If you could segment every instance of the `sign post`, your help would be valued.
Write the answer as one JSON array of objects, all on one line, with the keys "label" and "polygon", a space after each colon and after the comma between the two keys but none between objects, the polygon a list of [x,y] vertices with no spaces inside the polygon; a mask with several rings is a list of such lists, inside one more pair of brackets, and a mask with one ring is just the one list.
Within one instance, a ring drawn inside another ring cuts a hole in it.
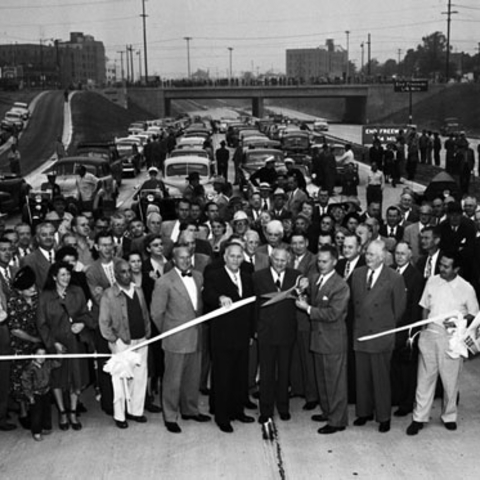
[{"label": "sign post", "polygon": [[428,80],[424,79],[414,79],[410,80],[394,80],[394,92],[398,93],[402,93],[409,92],[409,124],[413,124],[413,119],[412,92],[424,92],[428,91]]}]

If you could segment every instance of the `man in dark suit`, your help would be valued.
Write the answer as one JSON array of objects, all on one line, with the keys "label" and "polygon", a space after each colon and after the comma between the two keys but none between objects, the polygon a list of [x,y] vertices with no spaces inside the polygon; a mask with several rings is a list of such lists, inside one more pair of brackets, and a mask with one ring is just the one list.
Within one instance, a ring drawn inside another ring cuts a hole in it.
[{"label": "man in dark suit", "polygon": [[[306,402],[302,409],[306,410],[312,410],[318,405],[318,395],[316,383],[313,356],[310,350],[310,322],[308,316],[305,312],[299,311],[297,319],[298,323],[297,336],[292,355],[292,359],[290,375],[290,379],[292,394],[301,393],[305,398]],[[304,233],[294,232],[290,242],[292,256],[289,267],[299,271],[307,278],[316,264],[316,257],[308,249],[309,243]]]},{"label": "man in dark suit", "polygon": [[[338,274],[351,286],[352,273],[357,269],[365,265],[365,257],[361,253],[361,239],[355,234],[350,234],[345,236],[343,247],[343,252],[344,258],[339,260],[335,267]],[[354,325],[354,316],[352,299],[350,296],[349,306],[346,320],[348,341],[347,356],[348,399],[350,404],[356,404],[356,376],[353,327]]]},{"label": "man in dark suit", "polygon": [[[165,369],[162,386],[162,401],[165,425],[168,431],[172,433],[181,433],[178,423],[178,411],[181,410],[182,419],[203,422],[209,421],[211,417],[199,413],[198,407],[201,366],[201,326],[197,325],[164,339],[161,344],[165,354]],[[188,246],[177,245],[173,250],[173,260],[174,268],[156,281],[152,298],[151,311],[151,316],[159,332],[163,333],[190,321],[200,315],[203,307],[201,296],[201,291],[203,280],[201,273],[192,270],[191,260],[192,254]]]},{"label": "man in dark suit", "polygon": [[295,340],[297,328],[297,321],[295,304],[293,299],[286,299],[280,302],[264,307],[260,306],[266,301],[260,297],[268,293],[284,291],[294,286],[301,272],[287,267],[290,255],[286,248],[278,247],[273,249],[270,259],[271,267],[254,273],[253,278],[255,293],[258,297],[256,307],[257,331],[260,365],[260,423],[265,423],[273,416],[275,403],[281,420],[289,420],[291,416],[289,410],[289,374],[292,349]]},{"label": "man in dark suit", "polygon": [[407,226],[404,230],[403,236],[403,240],[407,242],[410,246],[412,251],[412,261],[415,263],[419,258],[423,252],[420,241],[421,237],[421,233],[425,227],[429,226],[432,218],[432,206],[429,204],[425,204],[420,207],[419,212],[419,221],[411,224]]},{"label": "man in dark suit", "polygon": [[424,228],[420,235],[420,244],[422,249],[427,254],[420,256],[415,266],[426,281],[431,276],[439,274],[439,260],[441,253],[439,246],[440,246],[441,236],[440,231],[438,227],[429,226]]},{"label": "man in dark suit", "polygon": [[[254,334],[253,315],[253,303],[215,318],[210,322],[211,340],[212,364],[213,404],[216,422],[221,431],[228,433],[233,432],[231,420],[237,420],[243,423],[250,423],[255,420],[244,413],[244,405],[248,392],[248,365],[249,343]],[[226,246],[224,256],[225,266],[217,268],[208,268],[205,274],[203,296],[206,307],[212,310],[221,307],[227,307],[235,302],[253,295],[253,286],[251,276],[240,268],[244,257],[243,247],[237,243],[231,243]]]},{"label": "man in dark suit", "polygon": [[[418,345],[406,345],[410,332],[402,331],[395,334],[395,347],[392,355],[391,368],[392,403],[399,406],[393,415],[398,416],[405,416],[413,410],[413,403],[415,398],[418,358]],[[406,288],[406,308],[398,327],[413,323],[422,319],[422,312],[419,303],[424,288],[424,280],[420,272],[411,264],[412,256],[412,250],[408,243],[401,241],[396,245],[394,256],[396,269],[403,277]]]},{"label": "man in dark suit", "polygon": [[289,190],[287,194],[287,202],[286,207],[295,217],[300,212],[302,203],[308,199],[308,195],[304,191],[299,188],[298,181],[296,175],[292,173],[288,173],[288,186]]},{"label": "man in dark suit", "polygon": [[401,218],[402,220],[400,209],[396,206],[391,206],[387,208],[386,217],[386,223],[381,225],[379,231],[380,236],[387,238],[393,238],[396,242],[400,241],[403,237],[404,229],[400,224]]},{"label": "man in dark suit", "polygon": [[132,240],[126,234],[128,227],[127,221],[124,214],[117,212],[112,215],[110,222],[110,226],[112,233],[112,237],[114,241],[115,249],[115,257],[122,257],[126,256],[130,252]]},{"label": "man in dark suit", "polygon": [[326,425],[317,431],[321,434],[330,434],[344,430],[348,423],[347,364],[347,331],[345,322],[347,314],[350,291],[346,282],[335,271],[335,266],[338,254],[335,247],[328,245],[320,248],[316,258],[319,272],[310,276],[308,300],[301,296],[296,302],[297,307],[307,312],[312,325],[311,338],[311,348],[314,354],[316,377],[322,415],[315,415],[311,418],[316,421],[327,421]]},{"label": "man in dark suit", "polygon": [[55,250],[54,252],[55,240],[55,227],[49,221],[38,225],[36,229],[36,239],[38,247],[30,254],[21,259],[21,267],[26,265],[30,266],[35,273],[37,290],[43,290],[48,274],[49,268],[54,262]]},{"label": "man in dark suit", "polygon": [[351,287],[355,320],[354,329],[354,347],[356,358],[357,396],[356,412],[358,417],[353,424],[360,427],[373,418],[373,412],[375,411],[380,433],[390,431],[391,403],[390,372],[391,355],[394,347],[394,336],[386,336],[363,342],[358,341],[359,337],[380,332],[394,328],[401,319],[405,310],[406,302],[405,284],[402,276],[385,265],[387,253],[385,243],[380,240],[374,240],[368,245],[366,253],[366,266],[358,269],[353,273]]}]

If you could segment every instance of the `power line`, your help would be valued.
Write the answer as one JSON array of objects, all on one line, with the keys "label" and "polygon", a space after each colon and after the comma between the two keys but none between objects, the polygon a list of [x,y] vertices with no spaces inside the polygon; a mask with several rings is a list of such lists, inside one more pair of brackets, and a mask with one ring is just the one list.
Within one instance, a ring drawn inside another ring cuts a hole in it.
[{"label": "power line", "polygon": [[67,7],[80,6],[93,5],[106,4],[117,3],[121,0],[99,0],[97,1],[91,1],[72,3],[43,4],[21,5],[22,6],[17,5],[11,6],[1,6],[0,10],[19,10],[32,9],[56,8]]}]

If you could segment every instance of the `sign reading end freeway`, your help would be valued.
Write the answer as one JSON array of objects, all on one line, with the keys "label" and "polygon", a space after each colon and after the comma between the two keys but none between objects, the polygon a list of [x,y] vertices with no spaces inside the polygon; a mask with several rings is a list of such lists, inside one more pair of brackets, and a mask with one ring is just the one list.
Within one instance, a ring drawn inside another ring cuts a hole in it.
[{"label": "sign reading end freeway", "polygon": [[420,79],[414,79],[412,80],[395,80],[394,85],[394,92],[400,92],[398,93],[409,92],[424,92],[428,91],[428,80]]}]

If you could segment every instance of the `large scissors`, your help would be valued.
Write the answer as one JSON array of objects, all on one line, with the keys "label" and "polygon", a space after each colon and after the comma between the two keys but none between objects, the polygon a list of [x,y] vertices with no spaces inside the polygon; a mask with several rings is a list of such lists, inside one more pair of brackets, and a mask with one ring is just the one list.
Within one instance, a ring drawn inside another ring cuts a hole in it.
[{"label": "large scissors", "polygon": [[308,286],[308,279],[300,275],[297,278],[294,286],[284,291],[267,293],[262,295],[263,298],[268,298],[268,300],[260,306],[262,307],[266,307],[285,300],[291,299],[295,300],[305,291]]}]

